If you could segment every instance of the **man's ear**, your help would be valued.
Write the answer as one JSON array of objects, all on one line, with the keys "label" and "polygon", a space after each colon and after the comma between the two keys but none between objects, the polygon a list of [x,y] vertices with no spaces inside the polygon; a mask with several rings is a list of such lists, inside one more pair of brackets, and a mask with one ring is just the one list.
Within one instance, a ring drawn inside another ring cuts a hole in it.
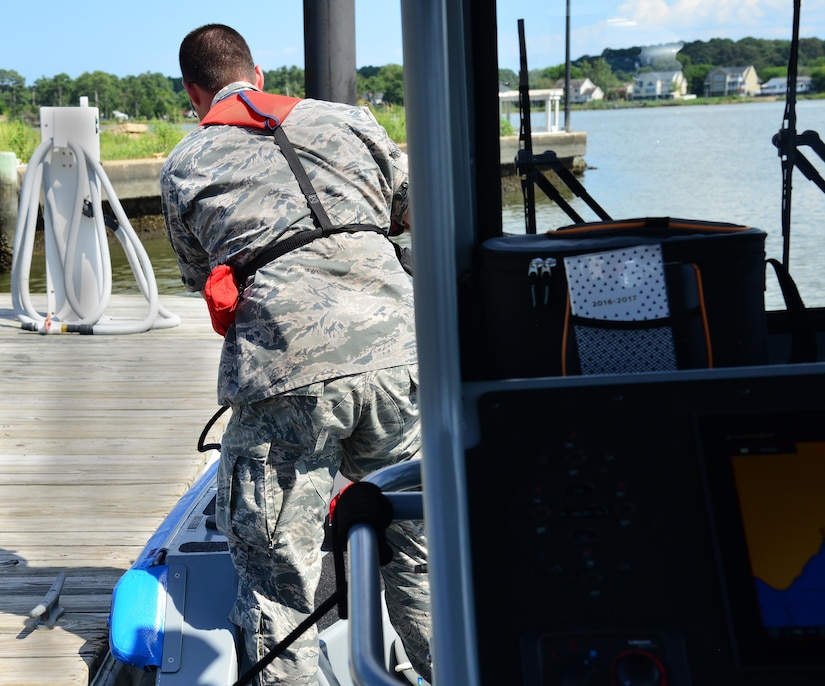
[{"label": "man's ear", "polygon": [[264,75],[262,70],[260,66],[256,64],[255,68],[255,72],[256,76],[255,83],[256,88],[262,91],[264,87]]},{"label": "man's ear", "polygon": [[182,84],[191,101],[194,97],[193,91],[195,87],[187,81],[182,79]]},{"label": "man's ear", "polygon": [[195,84],[183,80],[183,85],[196,112],[201,120],[206,115],[211,105],[211,97],[201,88]]}]

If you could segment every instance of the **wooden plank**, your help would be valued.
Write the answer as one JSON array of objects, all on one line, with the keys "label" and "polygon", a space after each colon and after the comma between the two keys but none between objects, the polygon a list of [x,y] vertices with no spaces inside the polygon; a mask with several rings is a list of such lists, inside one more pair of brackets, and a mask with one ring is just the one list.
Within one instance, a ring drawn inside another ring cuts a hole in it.
[{"label": "wooden plank", "polygon": [[[99,628],[101,620],[105,623],[108,615],[97,613],[73,613],[70,619],[61,618],[53,628],[42,627],[37,628],[31,620],[25,621],[22,626],[15,626],[14,622],[8,623],[4,620],[0,620],[0,630],[4,630],[8,626],[9,632],[16,631],[18,656],[22,657],[28,655],[33,657],[55,655],[69,655],[78,654],[93,655],[98,652],[100,641],[107,641],[106,636],[101,640]],[[8,654],[2,653],[0,659],[7,657],[14,657],[13,653]]]},{"label": "wooden plank", "polygon": [[[59,626],[64,626],[74,621],[79,621],[79,614],[106,614],[111,601],[111,593],[118,579],[122,576],[122,572],[110,582],[105,579],[99,582],[100,588],[96,593],[74,594],[68,593],[73,589],[64,587],[64,591],[61,595],[61,606],[66,610],[66,615],[57,621]],[[48,583],[41,587],[30,586],[31,592],[23,587],[18,595],[3,597],[4,612],[16,615],[24,619],[28,617],[28,613],[39,604],[55,580],[51,579]],[[101,625],[93,626],[95,632],[105,631],[105,622]],[[66,579],[68,584],[71,579]]]},{"label": "wooden plank", "polygon": [[[106,622],[113,586],[141,552],[149,538],[214,453],[198,453],[197,438],[217,408],[215,393],[221,339],[212,331],[205,305],[199,297],[169,296],[162,299],[164,306],[182,318],[180,327],[122,336],[39,335],[21,330],[7,293],[0,297],[0,529],[0,686],[86,686],[108,650]],[[27,613],[41,600],[61,571],[67,573],[60,599],[65,612],[54,629],[34,629]],[[112,296],[109,315],[142,318],[146,306],[141,296]],[[223,421],[207,440],[218,441]]]},{"label": "wooden plank", "polygon": [[[57,549],[65,548],[70,550],[79,544],[72,541],[68,541],[64,533],[50,529],[46,531],[33,531],[29,530],[17,531],[4,531],[2,537],[2,550],[12,551],[16,554],[25,558],[27,552],[45,547]],[[139,522],[135,522],[132,528],[127,531],[121,532],[115,540],[104,530],[104,535],[94,536],[94,532],[89,532],[87,545],[91,545],[93,540],[99,545],[124,546],[134,549],[136,557],[150,536],[158,526]]]},{"label": "wooden plank", "polygon": [[[88,684],[90,679],[89,667],[82,659],[78,660],[77,656],[73,657],[56,657],[42,656],[35,661],[31,660],[24,660],[14,657],[0,659],[0,684],[7,686],[64,686],[68,684]],[[55,681],[55,675],[60,675],[59,679]]]}]

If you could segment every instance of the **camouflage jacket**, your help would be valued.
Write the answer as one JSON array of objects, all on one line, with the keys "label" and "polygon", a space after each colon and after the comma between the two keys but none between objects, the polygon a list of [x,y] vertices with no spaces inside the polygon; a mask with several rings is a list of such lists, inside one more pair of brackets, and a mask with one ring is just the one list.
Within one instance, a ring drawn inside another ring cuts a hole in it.
[{"label": "camouflage jacket", "polygon": [[[390,241],[376,232],[341,233],[318,239],[267,264],[245,283],[235,322],[226,335],[219,368],[218,401],[223,404],[247,404],[326,379],[416,362],[411,278],[402,270]],[[183,282],[189,291],[201,291],[212,268],[222,263],[241,267],[273,243],[295,232],[314,228],[307,202],[283,155],[267,132],[235,126],[201,126],[187,135],[171,153],[161,171],[161,198],[169,239],[177,255]],[[408,210],[406,158],[366,108],[306,99],[298,103],[282,124],[333,224],[361,223],[389,227],[391,217],[399,222]],[[219,92],[216,100],[240,89],[238,83]]]}]

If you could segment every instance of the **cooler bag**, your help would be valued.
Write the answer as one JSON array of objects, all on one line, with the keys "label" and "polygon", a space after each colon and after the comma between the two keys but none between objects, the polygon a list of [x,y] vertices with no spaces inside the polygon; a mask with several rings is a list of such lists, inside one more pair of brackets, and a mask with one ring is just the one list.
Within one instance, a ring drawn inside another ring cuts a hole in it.
[{"label": "cooler bag", "polygon": [[488,379],[582,374],[623,373],[766,364],[768,359],[767,330],[764,304],[766,232],[732,224],[668,218],[645,218],[578,224],[542,234],[500,236],[485,241],[481,247],[478,276],[480,299],[480,340]]}]

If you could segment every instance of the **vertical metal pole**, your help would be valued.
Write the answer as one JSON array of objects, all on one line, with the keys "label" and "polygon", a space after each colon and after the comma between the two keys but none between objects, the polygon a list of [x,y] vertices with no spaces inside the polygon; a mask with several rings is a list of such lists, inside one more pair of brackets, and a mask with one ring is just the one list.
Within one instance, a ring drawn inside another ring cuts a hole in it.
[{"label": "vertical metal pole", "polygon": [[357,100],[355,54],[355,9],[354,0],[304,0],[305,83],[306,97],[355,105]]},{"label": "vertical metal pole", "polygon": [[[463,453],[457,295],[459,245],[463,231],[474,223],[471,192],[467,182],[470,159],[468,114],[474,110],[468,98],[464,60],[464,10],[473,0],[401,0],[410,185],[414,192],[412,212],[414,226],[412,234],[415,271],[416,328],[421,385],[419,393],[422,433],[422,454],[429,456],[422,463],[427,528],[451,521],[456,526],[442,527],[428,541],[428,564],[432,603],[434,684],[480,684],[476,654],[474,608]],[[491,97],[497,97],[494,80]],[[496,113],[495,104],[486,111]]]},{"label": "vertical metal pole", "polygon": [[16,160],[16,154],[12,152],[0,152],[0,273],[8,272],[11,266],[15,229],[18,215],[19,189]]},{"label": "vertical metal pole", "polygon": [[570,89],[571,73],[570,50],[570,0],[566,0],[566,23],[565,68],[565,108],[564,112],[565,116],[564,127],[565,132],[570,132]]}]

